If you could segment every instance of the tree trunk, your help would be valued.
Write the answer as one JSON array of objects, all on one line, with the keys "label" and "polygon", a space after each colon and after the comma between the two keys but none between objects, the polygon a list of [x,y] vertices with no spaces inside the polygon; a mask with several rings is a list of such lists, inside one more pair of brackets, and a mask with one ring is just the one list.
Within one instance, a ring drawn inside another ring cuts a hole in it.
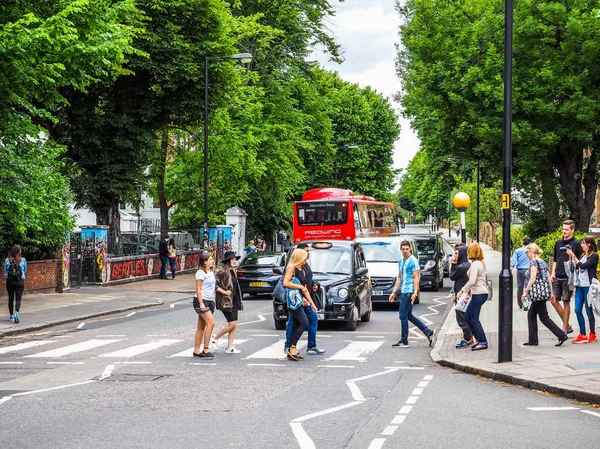
[{"label": "tree trunk", "polygon": [[157,160],[156,174],[157,178],[157,194],[159,202],[161,222],[161,236],[168,235],[169,227],[169,211],[170,207],[166,198],[165,185],[166,167],[168,154],[169,134],[168,129],[165,129],[161,136],[161,145],[159,154]]},{"label": "tree trunk", "polygon": [[552,232],[560,226],[560,204],[557,192],[557,188],[555,180],[555,174],[553,166],[548,164],[543,164],[539,169],[541,184],[542,204],[545,212],[546,222],[546,227],[548,232]]},{"label": "tree trunk", "polygon": [[568,210],[575,223],[577,229],[587,232],[589,228],[590,222],[595,206],[595,201],[598,184],[598,171],[599,154],[596,146],[585,150],[573,147],[561,148],[550,155],[551,160],[559,175],[558,179],[567,202]]}]

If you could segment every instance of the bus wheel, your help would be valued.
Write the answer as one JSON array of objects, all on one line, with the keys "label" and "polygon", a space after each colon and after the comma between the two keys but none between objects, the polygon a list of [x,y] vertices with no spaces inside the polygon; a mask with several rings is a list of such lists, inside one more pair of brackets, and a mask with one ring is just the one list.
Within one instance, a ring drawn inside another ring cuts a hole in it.
[{"label": "bus wheel", "polygon": [[354,305],[353,308],[352,315],[350,319],[346,324],[346,330],[349,331],[355,331],[357,327],[358,319],[358,308]]}]

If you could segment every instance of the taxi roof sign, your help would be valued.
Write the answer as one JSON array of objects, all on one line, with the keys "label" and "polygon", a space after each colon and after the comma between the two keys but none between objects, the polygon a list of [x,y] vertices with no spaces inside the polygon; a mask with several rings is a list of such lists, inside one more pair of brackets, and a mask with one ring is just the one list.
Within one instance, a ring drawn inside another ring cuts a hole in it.
[{"label": "taxi roof sign", "polygon": [[312,247],[318,249],[328,249],[332,247],[333,245],[332,243],[328,242],[316,242],[311,244]]}]

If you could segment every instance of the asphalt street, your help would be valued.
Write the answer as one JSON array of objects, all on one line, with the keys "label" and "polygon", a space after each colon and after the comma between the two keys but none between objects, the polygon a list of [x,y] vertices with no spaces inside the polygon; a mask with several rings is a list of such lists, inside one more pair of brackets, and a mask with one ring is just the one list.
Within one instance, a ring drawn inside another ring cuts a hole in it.
[{"label": "asphalt street", "polygon": [[[0,340],[0,447],[11,448],[282,448],[454,448],[464,446],[476,448],[557,448],[595,445],[600,437],[600,410],[539,393],[478,378],[434,365],[430,358],[428,340],[415,328],[410,331],[410,348],[395,349],[390,346],[399,339],[398,307],[376,307],[369,323],[360,323],[355,332],[343,331],[338,325],[321,324],[317,343],[327,351],[324,356],[306,355],[303,362],[286,361],[283,351],[284,332],[274,330],[270,299],[262,297],[247,300],[240,318],[236,345],[241,355],[224,354],[224,343],[213,360],[191,357],[197,315],[188,301],[58,327]],[[436,330],[451,310],[447,288],[439,292],[422,292],[421,304],[414,306],[414,313]],[[226,322],[220,313],[216,312],[217,329]]]}]

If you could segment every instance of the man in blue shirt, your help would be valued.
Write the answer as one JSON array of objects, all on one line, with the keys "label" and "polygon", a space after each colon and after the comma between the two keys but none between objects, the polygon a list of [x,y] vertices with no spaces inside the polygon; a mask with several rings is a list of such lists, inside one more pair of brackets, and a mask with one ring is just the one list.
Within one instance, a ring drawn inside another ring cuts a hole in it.
[{"label": "man in blue shirt", "polygon": [[400,298],[399,313],[399,317],[401,324],[401,338],[399,342],[392,345],[392,347],[399,348],[405,348],[409,347],[408,336],[408,323],[409,321],[419,328],[428,338],[430,347],[433,347],[435,340],[435,331],[431,330],[412,314],[412,305],[418,295],[420,272],[419,263],[416,257],[411,254],[411,248],[409,242],[405,240],[401,242],[400,247],[403,257],[399,262],[399,270],[393,290],[389,297],[389,302],[393,303],[399,289],[401,294]]},{"label": "man in blue shirt", "polygon": [[[515,250],[510,262],[510,267],[511,271],[516,268],[517,272],[517,300],[519,308],[523,310],[523,303],[521,298],[523,293],[525,276],[530,267],[530,261],[526,253],[526,248],[532,240],[528,237],[524,237],[521,247]],[[527,306],[524,311],[528,311]]]}]

